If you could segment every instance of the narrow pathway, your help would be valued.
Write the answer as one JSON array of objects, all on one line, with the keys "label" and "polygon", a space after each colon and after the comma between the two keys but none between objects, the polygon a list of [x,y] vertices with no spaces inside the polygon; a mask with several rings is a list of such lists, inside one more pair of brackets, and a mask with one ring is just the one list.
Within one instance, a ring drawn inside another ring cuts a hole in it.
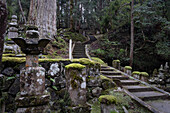
[{"label": "narrow pathway", "polygon": [[155,113],[170,113],[170,94],[166,92],[161,90],[162,89],[155,88],[146,83],[132,77],[131,77],[124,73],[114,68],[106,66],[102,66],[101,69],[101,73],[105,76],[112,79],[117,82],[117,81],[121,82],[118,84],[124,89],[125,93],[126,93],[141,104],[147,108],[151,111]]}]

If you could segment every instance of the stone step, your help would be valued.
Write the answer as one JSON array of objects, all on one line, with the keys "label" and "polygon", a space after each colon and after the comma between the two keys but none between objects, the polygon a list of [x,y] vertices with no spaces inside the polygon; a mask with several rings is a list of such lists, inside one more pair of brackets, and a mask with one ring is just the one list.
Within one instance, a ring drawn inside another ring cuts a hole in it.
[{"label": "stone step", "polygon": [[154,91],[154,89],[150,88],[152,87],[147,86],[134,85],[130,86],[124,86],[122,87],[130,91],[131,92],[141,92],[150,91]]},{"label": "stone step", "polygon": [[79,58],[87,58],[87,56],[73,56],[73,58],[76,58],[74,59]]},{"label": "stone step", "polygon": [[121,73],[120,72],[112,71],[100,71],[101,73],[107,76],[108,75],[121,75]]},{"label": "stone step", "polygon": [[120,80],[120,81],[123,86],[130,85],[138,85],[140,83],[138,81],[132,80]]},{"label": "stone step", "polygon": [[128,80],[129,78],[129,77],[121,75],[116,75],[112,76],[108,75],[110,76],[105,76],[111,79],[115,79],[124,80]]},{"label": "stone step", "polygon": [[144,101],[147,101],[160,99],[164,99],[168,98],[168,95],[155,91],[150,91],[146,92],[134,92],[133,94]]},{"label": "stone step", "polygon": [[114,69],[112,68],[101,68],[101,71],[114,71]]},{"label": "stone step", "polygon": [[82,53],[73,53],[75,52],[71,53],[74,55],[78,55],[85,54],[84,52]]},{"label": "stone step", "polygon": [[108,68],[110,67],[106,66],[103,66],[102,64],[101,69]]}]

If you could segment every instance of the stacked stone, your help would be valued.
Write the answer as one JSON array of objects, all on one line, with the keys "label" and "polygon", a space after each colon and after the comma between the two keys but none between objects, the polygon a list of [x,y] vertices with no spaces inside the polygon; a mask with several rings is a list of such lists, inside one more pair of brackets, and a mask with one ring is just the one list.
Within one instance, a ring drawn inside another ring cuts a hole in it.
[{"label": "stacked stone", "polygon": [[18,28],[17,17],[16,15],[12,15],[12,19],[10,23],[9,24],[8,38],[9,39],[13,38],[17,38],[18,36],[18,30],[17,26]]}]

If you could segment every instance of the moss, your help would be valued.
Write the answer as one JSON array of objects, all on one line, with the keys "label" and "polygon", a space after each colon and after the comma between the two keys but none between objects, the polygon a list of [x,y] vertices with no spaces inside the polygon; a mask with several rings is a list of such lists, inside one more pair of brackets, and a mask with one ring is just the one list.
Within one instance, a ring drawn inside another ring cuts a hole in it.
[{"label": "moss", "polygon": [[113,62],[121,63],[120,62],[120,60],[113,60]]},{"label": "moss", "polygon": [[90,59],[84,58],[80,58],[79,61],[81,64],[90,66],[90,67],[95,65],[95,62],[88,60]]},{"label": "moss", "polygon": [[107,64],[99,58],[95,57],[92,57],[91,59],[96,62],[101,64],[102,65],[108,66],[107,65]]},{"label": "moss", "polygon": [[130,66],[125,66],[125,69],[130,70],[132,70],[132,67]]},{"label": "moss", "polygon": [[[3,57],[15,57],[17,55],[15,54],[3,54]],[[24,58],[25,54],[18,54],[19,56],[23,56]]]},{"label": "moss", "polygon": [[64,37],[69,38],[67,39],[72,39],[74,41],[79,41],[83,42],[87,40],[88,39],[81,34],[75,32],[71,32],[67,31],[65,32],[64,33]]},{"label": "moss", "polygon": [[78,87],[78,86],[76,82],[74,81],[76,80],[71,80],[71,85],[73,89],[79,88]]},{"label": "moss", "polygon": [[82,77],[76,75],[78,74],[74,71],[71,71],[70,75],[72,78],[72,79],[76,80],[83,81]]},{"label": "moss", "polygon": [[107,80],[111,81],[113,80],[105,76],[101,75],[100,76],[101,80]]},{"label": "moss", "polygon": [[146,72],[140,72],[140,75],[143,76],[148,76],[150,75]]},{"label": "moss", "polygon": [[109,104],[116,104],[117,102],[116,97],[112,95],[103,95],[99,97],[99,101],[100,103]]},{"label": "moss", "polygon": [[132,75],[140,75],[140,72],[138,71],[133,71]]},{"label": "moss", "polygon": [[76,69],[81,70],[85,68],[85,66],[77,63],[71,63],[73,64],[66,65],[65,68],[68,69]]},{"label": "moss", "polygon": [[47,58],[43,59],[39,59],[39,62],[58,62],[67,61],[71,61],[68,59],[54,59]]},{"label": "moss", "polygon": [[18,63],[22,63],[26,61],[26,58],[22,58],[14,57],[2,57],[2,62],[11,62]]}]

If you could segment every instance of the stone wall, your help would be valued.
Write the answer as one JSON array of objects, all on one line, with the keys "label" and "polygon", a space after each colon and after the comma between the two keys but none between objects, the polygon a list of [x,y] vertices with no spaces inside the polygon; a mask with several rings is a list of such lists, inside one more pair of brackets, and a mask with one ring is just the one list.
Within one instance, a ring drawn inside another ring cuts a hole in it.
[{"label": "stone wall", "polygon": [[[66,85],[65,66],[71,63],[72,62],[68,60],[62,61],[55,61],[53,62],[49,61],[41,62],[39,64],[43,67],[45,68],[45,89],[49,92],[51,96],[51,100],[49,104],[51,107],[52,112],[54,110],[60,112],[67,112],[74,111],[74,110],[67,106],[71,106],[71,102],[69,94],[67,91]],[[20,75],[20,71],[24,66],[25,68],[25,63],[19,62],[13,62],[5,61],[7,62],[3,62],[3,67],[2,74],[0,74],[0,95],[2,95],[1,99],[0,97],[1,103],[5,102],[5,111],[13,113],[16,109],[15,101],[15,97],[19,94],[20,90],[20,78],[19,80]],[[100,70],[100,67],[97,63],[97,67],[96,65],[92,66],[88,69],[89,73],[87,81],[87,85],[91,90],[87,94],[87,101],[90,96],[90,98],[97,97],[100,95],[102,88],[99,70]],[[90,78],[90,76],[93,76],[93,79]],[[82,111],[78,111],[76,112],[80,112]],[[1,106],[3,106],[2,103]]]}]

